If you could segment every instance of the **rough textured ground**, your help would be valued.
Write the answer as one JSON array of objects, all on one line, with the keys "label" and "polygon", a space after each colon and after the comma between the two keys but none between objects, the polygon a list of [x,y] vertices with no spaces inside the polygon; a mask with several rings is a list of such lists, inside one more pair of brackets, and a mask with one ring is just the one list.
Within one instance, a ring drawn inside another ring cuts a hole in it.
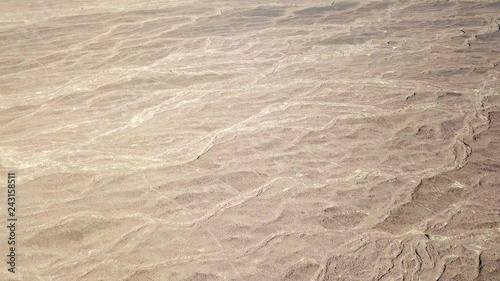
[{"label": "rough textured ground", "polygon": [[[7,253],[6,232],[2,230],[0,280],[272,280],[500,280],[500,2],[434,2],[228,1],[17,1],[9,0],[0,2],[0,162],[3,178],[10,169],[18,173],[18,274],[9,274],[4,260]],[[2,207],[2,222],[8,216]]]}]

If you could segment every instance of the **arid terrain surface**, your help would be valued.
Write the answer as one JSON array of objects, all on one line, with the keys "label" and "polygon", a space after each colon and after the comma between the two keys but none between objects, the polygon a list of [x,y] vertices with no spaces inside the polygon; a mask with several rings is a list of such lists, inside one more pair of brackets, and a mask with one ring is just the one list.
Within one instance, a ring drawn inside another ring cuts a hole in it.
[{"label": "arid terrain surface", "polygon": [[7,271],[7,190],[2,188],[0,213],[2,221],[0,280],[258,280],[439,280],[443,281],[500,280],[500,2],[340,1],[115,1],[23,1],[5,0],[0,2],[0,149],[1,181],[7,183],[7,172],[17,173],[16,274]]}]

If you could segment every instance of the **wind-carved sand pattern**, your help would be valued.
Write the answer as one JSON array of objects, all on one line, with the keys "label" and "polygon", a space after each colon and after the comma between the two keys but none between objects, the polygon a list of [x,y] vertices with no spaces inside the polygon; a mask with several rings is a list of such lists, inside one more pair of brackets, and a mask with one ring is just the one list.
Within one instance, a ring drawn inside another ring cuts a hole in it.
[{"label": "wind-carved sand pattern", "polygon": [[[43,1],[3,1],[0,5],[0,28],[1,158],[2,171],[15,167],[18,179],[18,272],[14,276],[2,265],[0,280],[286,280],[488,280],[500,280],[500,2],[293,1],[83,1]],[[1,240],[1,255],[7,254],[7,244]]]}]

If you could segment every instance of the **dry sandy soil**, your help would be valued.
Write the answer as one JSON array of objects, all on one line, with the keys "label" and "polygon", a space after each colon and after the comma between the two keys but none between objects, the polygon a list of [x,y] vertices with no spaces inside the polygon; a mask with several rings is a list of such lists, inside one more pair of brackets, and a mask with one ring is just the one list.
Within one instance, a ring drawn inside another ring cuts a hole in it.
[{"label": "dry sandy soil", "polygon": [[[2,230],[0,280],[375,280],[439,280],[443,281],[500,280],[500,2],[284,1],[218,0],[204,1],[66,1],[4,1],[0,2],[0,162],[2,182],[6,183],[8,170],[17,172],[16,273],[7,272],[7,229]],[[7,190],[2,189],[1,223],[7,225]]]}]

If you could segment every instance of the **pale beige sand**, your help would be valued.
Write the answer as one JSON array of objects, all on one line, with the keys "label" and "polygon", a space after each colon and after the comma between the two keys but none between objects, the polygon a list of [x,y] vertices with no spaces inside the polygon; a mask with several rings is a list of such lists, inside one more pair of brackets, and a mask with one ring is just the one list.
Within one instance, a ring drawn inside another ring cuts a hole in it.
[{"label": "pale beige sand", "polygon": [[[8,170],[16,170],[18,179],[17,275],[7,273],[7,231],[2,231],[0,280],[281,280],[500,280],[500,2],[405,2],[287,1],[74,1],[50,0],[46,1],[1,1],[0,6],[0,161],[2,182]],[[2,222],[7,218],[6,203],[2,203]],[[1,203],[7,200],[3,189]]]}]

